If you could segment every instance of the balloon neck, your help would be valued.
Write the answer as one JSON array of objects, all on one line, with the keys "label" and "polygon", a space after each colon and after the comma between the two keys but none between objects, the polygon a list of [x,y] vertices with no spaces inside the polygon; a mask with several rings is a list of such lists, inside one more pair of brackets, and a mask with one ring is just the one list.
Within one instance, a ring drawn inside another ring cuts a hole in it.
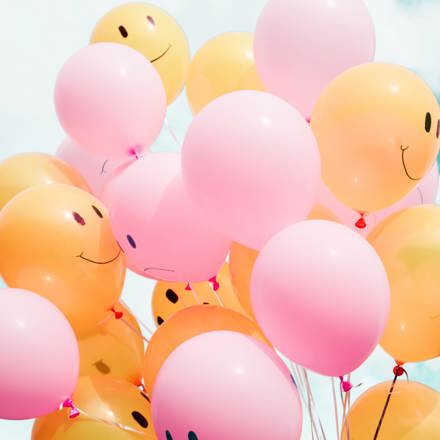
[{"label": "balloon neck", "polygon": [[220,286],[219,282],[218,281],[216,276],[213,277],[209,279],[209,283],[213,284],[212,285],[212,289],[216,292],[219,290]]},{"label": "balloon neck", "polygon": [[124,312],[120,311],[116,311],[114,307],[110,308],[109,311],[111,311],[114,315],[115,319],[118,320],[122,318],[124,314]]},{"label": "balloon neck", "polygon": [[71,398],[67,398],[62,404],[62,408],[68,408],[70,409],[69,414],[69,419],[72,419],[77,417],[80,415],[80,411],[79,410],[74,404]]},{"label": "balloon neck", "polygon": [[185,291],[191,291],[193,290],[191,284],[189,283],[188,282],[185,288]]},{"label": "balloon neck", "polygon": [[355,226],[359,229],[365,229],[367,226],[365,219],[365,213],[359,211],[360,217],[355,224]]},{"label": "balloon neck", "polygon": [[400,377],[404,375],[406,375],[406,378],[409,379],[409,377],[407,371],[401,366],[405,364],[404,363],[399,361],[396,361],[396,365],[393,369],[393,372],[396,377]]}]

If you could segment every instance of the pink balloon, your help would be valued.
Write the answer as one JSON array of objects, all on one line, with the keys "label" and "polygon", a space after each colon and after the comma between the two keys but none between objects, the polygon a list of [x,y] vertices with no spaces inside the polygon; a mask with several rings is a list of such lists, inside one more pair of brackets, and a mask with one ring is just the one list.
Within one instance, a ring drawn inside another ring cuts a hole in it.
[{"label": "pink balloon", "polygon": [[270,0],[259,18],[255,33],[255,54],[257,70],[267,90],[285,99],[306,117],[310,116],[312,109],[322,91],[329,82],[341,73],[353,66],[373,60],[375,52],[375,32],[373,22],[366,6],[362,0],[306,0],[300,1]]},{"label": "pink balloon", "polygon": [[180,170],[180,155],[169,153],[158,153],[146,155],[125,168],[114,173],[104,193],[103,198],[109,209],[113,230],[126,255],[127,267],[141,275],[158,280],[190,282],[205,281],[216,275],[224,262],[230,245],[229,240],[213,231],[195,211],[182,182]]},{"label": "pink balloon", "polygon": [[93,153],[111,159],[141,152],[150,146],[158,135],[164,122],[166,107],[166,96],[162,82],[155,68],[139,53],[128,46],[111,43],[97,43],[85,47],[73,55],[64,65],[58,76],[55,89],[55,102],[58,118],[66,133],[82,147]]},{"label": "pink balloon", "polygon": [[331,376],[340,376],[352,371],[360,365],[376,347],[385,327],[390,304],[388,279],[381,260],[372,247],[365,239],[343,225],[329,221],[313,220],[298,223],[285,229],[271,239],[261,251],[254,267],[251,284],[251,295],[252,305],[259,325],[271,342],[292,360],[316,372]]},{"label": "pink balloon", "polygon": [[152,397],[153,422],[159,440],[224,440],[228,439],[277,440],[294,440],[300,438],[302,421],[301,406],[296,388],[291,380],[285,367],[281,369],[280,362],[275,353],[266,346],[253,338],[237,333],[226,331],[218,331],[202,334],[188,340],[178,347],[167,359],[160,371],[155,384]]},{"label": "pink balloon", "polygon": [[17,420],[33,418],[46,415],[57,410],[61,403],[73,393],[79,375],[79,353],[77,341],[69,323],[62,313],[50,302],[41,296],[29,291],[4,287],[0,292],[0,308],[2,315],[0,322],[0,418]]},{"label": "pink balloon", "polygon": [[100,197],[105,185],[110,177],[112,172],[118,165],[118,161],[110,161],[104,157],[94,155],[77,145],[75,142],[68,138],[66,138],[56,152],[56,156],[62,159],[78,171],[86,180],[95,196]]},{"label": "pink balloon", "polygon": [[271,236],[287,225],[306,218],[315,203],[320,176],[320,156],[314,136],[309,126],[297,111],[281,99],[269,94],[255,91],[241,91],[225,95],[212,102],[195,117],[184,142],[182,157],[182,164],[185,183],[196,205],[211,224],[234,241],[259,250]]}]

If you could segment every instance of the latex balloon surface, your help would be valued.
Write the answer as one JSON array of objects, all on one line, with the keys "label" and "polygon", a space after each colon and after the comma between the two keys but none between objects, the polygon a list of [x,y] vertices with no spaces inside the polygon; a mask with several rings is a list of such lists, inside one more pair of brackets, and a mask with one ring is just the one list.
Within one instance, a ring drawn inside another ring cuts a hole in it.
[{"label": "latex balloon surface", "polygon": [[170,103],[178,96],[184,85],[190,59],[189,45],[184,32],[175,19],[162,9],[155,5],[144,3],[126,3],[111,10],[97,23],[91,38],[91,43],[102,42],[112,42],[127,45],[138,51],[154,65],[162,80],[167,96],[168,103]]}]

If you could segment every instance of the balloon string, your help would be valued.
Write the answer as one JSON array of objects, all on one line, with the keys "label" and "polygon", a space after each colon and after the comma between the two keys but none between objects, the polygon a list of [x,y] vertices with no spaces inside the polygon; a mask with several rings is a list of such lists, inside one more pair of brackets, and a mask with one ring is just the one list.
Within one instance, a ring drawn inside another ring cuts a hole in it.
[{"label": "balloon string", "polygon": [[376,431],[373,440],[377,440],[378,437],[380,432],[383,421],[387,411],[392,394],[398,377],[402,376],[404,374],[406,375],[408,380],[408,375],[405,369],[402,367],[403,363],[399,362],[396,363],[398,364],[394,367],[393,371],[394,373],[394,377],[390,388],[387,397]]},{"label": "balloon string", "polygon": [[180,147],[180,143],[178,139],[178,138],[170,125],[167,117],[165,117],[165,125],[169,133],[174,141],[176,145]]},{"label": "balloon string", "polygon": [[[150,339],[153,334],[155,332],[153,331],[138,317],[136,315],[132,310],[124,301],[120,300],[121,304],[133,315],[142,328],[148,332]],[[145,337],[144,337],[142,333],[142,338],[148,342],[150,341]],[[136,328],[136,332],[139,333],[137,329]]]},{"label": "balloon string", "polygon": [[191,291],[192,294],[194,299],[196,302],[196,304],[200,305],[201,303],[200,299],[197,294],[191,283],[188,282],[186,287],[185,288],[186,291]]},{"label": "balloon string", "polygon": [[336,387],[335,378],[333,377],[331,378],[332,384],[332,391],[334,407],[335,419],[337,434],[336,439],[338,439],[340,437],[339,432],[340,434],[339,427],[339,415],[337,403],[336,394]]},{"label": "balloon string", "polygon": [[[351,374],[349,374],[346,382],[341,375],[339,378],[341,382],[340,387],[340,391],[341,401],[343,409],[343,418],[342,423],[345,428],[347,436],[347,440],[350,440],[350,435],[348,419],[347,414],[348,416],[347,406],[349,398],[351,391],[354,387],[350,382]],[[361,385],[358,383],[357,387]]]}]

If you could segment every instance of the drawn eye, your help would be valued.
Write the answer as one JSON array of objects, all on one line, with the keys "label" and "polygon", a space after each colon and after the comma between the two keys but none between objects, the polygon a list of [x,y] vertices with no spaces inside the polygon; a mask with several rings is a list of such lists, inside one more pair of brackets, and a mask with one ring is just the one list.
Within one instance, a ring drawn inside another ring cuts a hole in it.
[{"label": "drawn eye", "polygon": [[151,402],[147,394],[141,391],[140,393],[142,397],[146,399],[150,404]]},{"label": "drawn eye", "polygon": [[426,113],[425,122],[425,130],[428,134],[430,132],[432,124],[432,120],[430,112]]},{"label": "drawn eye", "polygon": [[437,128],[436,137],[439,138],[440,134],[440,120],[438,120]]},{"label": "drawn eye", "polygon": [[98,217],[103,218],[103,214],[101,212],[96,206],[92,205],[92,207],[95,212],[98,216]]},{"label": "drawn eye", "polygon": [[147,16],[147,20],[152,27],[155,27],[155,23],[154,19],[151,16]]},{"label": "drawn eye", "polygon": [[157,318],[157,322],[159,326],[160,325],[163,324],[164,320],[162,317],[158,316]]},{"label": "drawn eye", "polygon": [[147,419],[140,413],[137,411],[133,411],[131,414],[134,420],[143,428],[147,428],[149,424],[148,423]]},{"label": "drawn eye", "polygon": [[118,27],[119,31],[123,38],[127,38],[128,37],[128,33],[125,27],[121,25],[121,26]]},{"label": "drawn eye", "polygon": [[173,438],[171,434],[167,429],[165,433],[166,435],[166,440],[173,440]]},{"label": "drawn eye", "polygon": [[136,243],[132,236],[128,234],[127,235],[127,240],[130,245],[132,248],[136,249]]},{"label": "drawn eye", "polygon": [[169,301],[174,304],[178,302],[179,297],[178,296],[173,290],[169,289],[166,292],[166,296]]},{"label": "drawn eye", "polygon": [[79,224],[83,226],[86,224],[84,219],[81,215],[76,212],[73,212],[72,214],[75,221]]},{"label": "drawn eye", "polygon": [[196,434],[192,431],[191,430],[188,434],[188,440],[198,440],[198,438]]}]

